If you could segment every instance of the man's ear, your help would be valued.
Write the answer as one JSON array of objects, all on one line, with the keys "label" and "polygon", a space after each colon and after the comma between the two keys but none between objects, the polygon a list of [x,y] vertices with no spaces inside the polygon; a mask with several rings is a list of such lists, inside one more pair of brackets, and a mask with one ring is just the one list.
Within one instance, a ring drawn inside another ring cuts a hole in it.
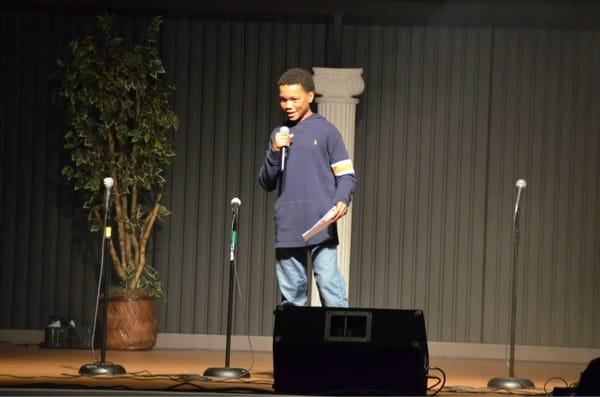
[{"label": "man's ear", "polygon": [[309,103],[312,103],[315,97],[315,95],[314,91],[311,91],[308,93]]}]

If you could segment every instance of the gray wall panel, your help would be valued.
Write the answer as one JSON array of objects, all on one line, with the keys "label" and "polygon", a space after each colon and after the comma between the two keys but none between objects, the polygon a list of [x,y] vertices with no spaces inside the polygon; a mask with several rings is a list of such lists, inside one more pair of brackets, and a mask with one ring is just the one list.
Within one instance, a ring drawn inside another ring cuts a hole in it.
[{"label": "gray wall panel", "polygon": [[598,33],[589,31],[555,30],[551,31],[498,29],[495,33],[494,64],[494,95],[492,103],[489,192],[489,231],[486,245],[487,263],[484,329],[484,342],[506,340],[509,326],[497,327],[508,314],[511,258],[511,207],[514,200],[514,180],[525,177],[529,183],[524,198],[521,223],[522,233],[518,269],[518,292],[517,341],[524,344],[541,345],[594,346],[591,330],[598,326],[598,308],[593,306],[594,298],[593,290],[598,287],[597,270],[599,266],[597,236],[593,231],[598,225],[598,174],[600,167],[598,156],[600,96],[594,90],[598,85],[597,69]]},{"label": "gray wall panel", "polygon": [[[600,172],[596,172],[595,177],[590,175],[585,178],[585,186],[595,186],[595,188],[586,188],[585,205],[588,214],[594,221],[586,223],[583,231],[584,235],[589,236],[586,244],[583,259],[587,263],[596,263],[592,267],[592,271],[586,274],[588,281],[585,288],[580,291],[585,294],[582,307],[585,308],[585,313],[592,313],[591,318],[593,322],[592,327],[584,327],[583,336],[587,344],[594,346],[600,346],[600,333],[594,331],[600,326],[600,311],[597,304],[600,300],[600,252],[600,207]],[[600,161],[600,145],[598,141],[600,134],[600,112],[590,111],[585,119],[590,125],[589,144],[586,143],[588,160],[591,165]],[[598,92],[600,92],[600,79],[596,78],[592,82],[589,101],[598,101]],[[591,74],[595,70],[600,70],[600,51],[593,51],[591,57]],[[596,29],[591,36],[594,43],[598,43],[600,39],[600,33]]]},{"label": "gray wall panel", "polygon": [[[38,116],[32,119],[33,129],[32,134],[36,144],[32,146],[32,194],[33,198],[31,204],[31,228],[29,248],[30,254],[30,270],[26,281],[28,296],[26,310],[28,327],[35,325],[40,317],[43,281],[43,271],[44,261],[43,252],[44,238],[45,210],[44,206],[46,193],[46,159],[47,135],[45,129],[47,122],[48,107],[46,103],[48,99],[47,79],[49,74],[47,56],[49,22],[47,18],[38,17],[34,20],[36,40],[40,41],[41,48],[36,52],[35,63],[40,65],[32,72],[34,87],[32,91],[38,93],[34,98],[32,113]],[[31,247],[39,248],[31,251]]]},{"label": "gray wall panel", "polygon": [[231,218],[230,199],[238,195],[242,201],[237,274],[243,296],[241,301],[236,290],[238,303],[235,319],[237,333],[270,334],[272,325],[272,311],[278,299],[274,275],[272,210],[273,198],[262,191],[256,181],[256,174],[262,162],[269,133],[282,120],[278,110],[274,83],[282,70],[303,60],[305,68],[322,63],[324,58],[323,42],[325,33],[324,25],[305,21],[296,22],[248,21],[237,19],[197,19],[192,20],[167,19],[161,44],[167,69],[173,71],[172,78],[179,88],[173,101],[182,125],[175,137],[177,153],[170,175],[169,205],[173,212],[157,234],[155,263],[168,282],[169,299],[161,309],[161,329],[172,332],[222,333],[226,326],[229,231]]},{"label": "gray wall panel", "polygon": [[[16,154],[11,149],[18,146],[15,140],[17,134],[9,134],[9,131],[17,131],[18,128],[14,120],[15,112],[15,100],[18,71],[15,59],[19,59],[17,49],[18,45],[10,40],[8,32],[18,32],[15,18],[5,17],[2,26],[7,31],[4,35],[5,50],[3,56],[5,60],[3,64],[4,69],[2,75],[11,77],[10,79],[6,78],[3,82],[3,112],[2,124],[3,128],[2,178],[3,184],[14,186],[14,171],[11,165],[15,162]],[[2,205],[0,209],[5,232],[3,234],[0,244],[2,259],[2,277],[0,281],[0,301],[9,309],[0,319],[0,327],[9,328],[12,324],[12,289],[13,283],[12,278],[14,263],[13,249],[15,241],[14,234],[13,218],[15,201],[14,192],[3,189],[2,194]],[[13,54],[13,60],[9,58],[8,53]]]},{"label": "gray wall panel", "polygon": [[[207,225],[199,229],[200,255],[197,260],[206,264],[200,273],[203,279],[201,284],[197,284],[202,297],[199,307],[202,321],[199,325],[204,328],[210,323],[210,319],[214,318],[214,306],[208,304],[211,300],[209,294],[215,290],[213,273],[222,269],[211,260],[214,250],[210,248],[220,240],[209,225],[214,208],[214,204],[210,199],[214,186],[214,180],[213,176],[216,153],[215,148],[216,134],[201,134],[202,139],[200,145],[200,166],[199,171],[201,176],[200,193],[198,200],[200,210],[198,219],[199,225]],[[213,98],[215,99],[201,102],[197,110],[202,116],[202,129],[206,131],[214,131],[214,117],[206,117],[204,113],[214,114],[216,103],[222,103],[223,96],[217,94],[212,83],[216,78],[216,64],[221,63],[224,71],[229,71],[230,64],[221,54],[218,58],[214,56],[205,56],[202,50],[215,52],[216,39],[211,34],[215,29],[214,24],[203,22],[203,35],[199,36],[194,47],[195,51],[199,53],[202,60],[200,73],[203,82],[201,94],[203,98]],[[230,47],[230,37],[226,35],[219,40],[224,47]],[[224,279],[220,278],[217,282],[222,284]]]},{"label": "gray wall panel", "polygon": [[482,235],[484,231],[485,176],[491,30],[439,27],[414,27],[398,25],[381,27],[360,26],[347,28],[349,36],[363,37],[367,42],[365,46],[357,45],[354,61],[365,68],[367,90],[361,99],[357,129],[356,160],[361,182],[354,203],[353,254],[351,268],[351,302],[362,307],[423,308],[427,319],[429,337],[435,340],[471,341],[480,339],[481,299],[481,280],[483,269]]},{"label": "gray wall panel", "polygon": [[[9,55],[8,51],[0,51],[0,86],[3,87],[4,92],[0,97],[0,181],[6,183],[7,171],[6,173],[7,166],[6,161],[8,141],[8,127],[7,118],[9,95],[8,96],[9,77]],[[0,261],[3,273],[0,282],[0,290],[5,291],[11,281],[8,278],[8,257],[5,252],[7,247],[2,240],[0,243],[1,254],[0,252]],[[8,37],[10,18],[6,15],[0,14],[0,48],[8,49]],[[4,206],[6,202],[6,188],[0,191],[0,220],[6,220],[6,214],[4,211]],[[0,326],[9,327],[11,323],[9,319],[0,320]],[[0,293],[0,302],[4,302],[7,298],[8,294]],[[5,311],[6,315],[10,311]]]}]

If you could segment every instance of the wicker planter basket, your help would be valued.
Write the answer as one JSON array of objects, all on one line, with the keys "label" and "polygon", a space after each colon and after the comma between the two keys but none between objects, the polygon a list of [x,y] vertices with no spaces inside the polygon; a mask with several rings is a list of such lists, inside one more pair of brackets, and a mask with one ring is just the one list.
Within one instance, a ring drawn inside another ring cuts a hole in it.
[{"label": "wicker planter basket", "polygon": [[113,350],[146,350],[151,349],[155,346],[157,338],[157,322],[155,306],[155,299],[139,292],[133,291],[113,290],[109,295],[107,332],[107,348]]}]

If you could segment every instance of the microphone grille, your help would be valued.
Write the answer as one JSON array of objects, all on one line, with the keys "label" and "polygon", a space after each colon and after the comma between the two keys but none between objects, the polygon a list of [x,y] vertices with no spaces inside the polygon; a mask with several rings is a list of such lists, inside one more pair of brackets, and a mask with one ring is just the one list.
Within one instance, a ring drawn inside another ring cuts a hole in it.
[{"label": "microphone grille", "polygon": [[239,208],[241,205],[241,201],[238,197],[234,197],[231,201],[231,206],[234,208]]},{"label": "microphone grille", "polygon": [[107,177],[103,179],[104,186],[109,189],[114,185],[114,181],[113,178],[109,177]]},{"label": "microphone grille", "polygon": [[527,183],[525,179],[520,179],[516,181],[516,187],[519,188],[525,188],[527,185]]},{"label": "microphone grille", "polygon": [[279,132],[284,133],[289,133],[289,128],[286,126],[281,126],[279,130]]}]

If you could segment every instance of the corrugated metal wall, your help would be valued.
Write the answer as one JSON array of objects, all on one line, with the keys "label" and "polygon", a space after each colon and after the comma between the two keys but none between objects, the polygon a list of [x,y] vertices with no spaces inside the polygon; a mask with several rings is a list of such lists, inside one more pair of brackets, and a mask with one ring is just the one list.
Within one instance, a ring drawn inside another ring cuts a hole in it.
[{"label": "corrugated metal wall", "polygon": [[508,326],[500,326],[508,315],[509,302],[505,292],[510,283],[511,207],[514,191],[510,187],[519,176],[527,179],[522,222],[518,291],[519,300],[517,338],[530,345],[574,346],[600,346],[600,335],[595,331],[600,328],[600,190],[600,30],[574,30],[497,29],[494,35],[494,48],[492,69],[493,93],[491,104],[487,221],[485,289],[484,294],[484,342],[503,340],[508,333]]},{"label": "corrugated metal wall", "polygon": [[509,327],[512,212],[517,178],[525,178],[530,183],[524,195],[521,224],[522,233],[518,279],[518,343],[533,345],[572,346],[599,346],[600,337],[592,331],[600,326],[599,294],[600,278],[599,212],[600,142],[600,77],[591,71],[600,70],[600,35],[597,30],[437,27],[359,24],[345,27],[345,64],[365,67],[367,89],[358,108],[356,161],[362,182],[355,198],[350,300],[362,306],[381,307],[424,308],[430,339],[444,341],[497,343],[508,340]]},{"label": "corrugated metal wall", "polygon": [[[511,212],[516,178],[523,177],[529,181],[523,205],[521,260],[519,264],[519,344],[600,347],[600,337],[591,331],[600,327],[599,295],[600,277],[599,175],[600,103],[600,39],[598,30],[501,28],[410,24],[346,20],[343,29],[342,66],[363,68],[367,87],[358,106],[355,161],[361,182],[355,196],[350,291],[352,306],[425,309],[429,339],[443,341],[500,343],[507,342]],[[161,332],[225,333],[229,200],[236,195],[242,199],[239,275],[244,300],[237,305],[236,334],[270,335],[273,309],[278,299],[273,267],[272,196],[265,195],[256,182],[256,172],[262,160],[269,131],[281,122],[273,85],[284,68],[322,66],[330,56],[331,20],[323,18],[172,17],[166,17],[159,44],[165,66],[178,88],[173,102],[182,125],[175,136],[177,155],[168,175],[167,203],[174,213],[157,230],[151,257],[167,285],[168,302],[158,305]],[[0,14],[0,154],[1,195],[0,328],[41,328],[50,313],[89,319],[94,299],[97,241],[87,233],[86,216],[77,208],[79,200],[58,172],[66,159],[62,148],[62,115],[50,100],[58,81],[48,78],[70,39],[95,23],[92,16]],[[148,19],[143,17],[121,18],[120,31],[128,40],[139,35]]]},{"label": "corrugated metal wall", "polygon": [[[271,334],[272,311],[278,300],[274,271],[272,206],[275,197],[268,197],[257,184],[256,175],[262,161],[271,129],[282,122],[277,103],[275,84],[282,70],[297,65],[306,68],[325,63],[326,24],[322,18],[305,18],[247,21],[237,18],[171,18],[164,23],[159,44],[165,66],[177,88],[173,106],[180,119],[180,128],[175,137],[177,154],[168,175],[166,204],[174,212],[157,230],[150,257],[168,287],[168,302],[158,304],[161,332],[223,333],[226,323],[230,201],[236,195],[242,199],[238,276],[245,300],[237,305],[236,320],[238,333],[261,335]],[[2,196],[2,260],[0,328],[41,328],[50,314],[58,314],[79,319],[89,319],[93,311],[95,272],[98,250],[95,238],[87,233],[86,215],[78,209],[78,197],[59,174],[67,156],[62,150],[62,116],[51,100],[58,81],[47,79],[55,69],[55,59],[64,56],[67,43],[80,32],[88,32],[95,22],[95,17],[52,15],[2,15],[2,89]],[[119,33],[129,40],[140,36],[149,18],[130,18],[120,19]]]},{"label": "corrugated metal wall", "polygon": [[94,300],[90,293],[81,293],[94,290],[94,270],[92,266],[83,266],[78,263],[89,263],[96,254],[87,231],[86,214],[73,210],[75,197],[70,188],[60,176],[59,171],[65,160],[60,129],[62,117],[51,103],[55,81],[50,77],[54,70],[56,55],[65,49],[67,36],[74,35],[77,27],[73,18],[38,16],[17,17],[2,15],[1,73],[0,120],[2,151],[0,175],[2,189],[0,208],[2,228],[0,246],[1,253],[0,296],[0,328],[40,328],[50,314],[59,313],[80,316],[83,310],[89,310]]},{"label": "corrugated metal wall", "polygon": [[[256,176],[263,159],[270,131],[282,121],[277,105],[275,83],[282,70],[295,64],[306,68],[324,63],[326,34],[325,22],[312,20],[278,21],[209,20],[196,18],[192,19],[168,19],[162,33],[161,47],[166,69],[172,71],[177,87],[175,102],[176,113],[180,115],[181,127],[174,141],[178,151],[170,176],[171,188],[167,201],[174,212],[157,237],[154,260],[167,285],[169,299],[161,309],[161,329],[171,332],[222,333],[226,325],[228,258],[230,215],[230,200],[237,195],[242,200],[238,261],[240,286],[247,298],[237,305],[237,332],[255,335],[270,334],[272,325],[272,311],[278,299],[274,275],[272,207],[274,197],[269,198],[258,186]],[[248,325],[244,327],[244,312],[248,313]]]},{"label": "corrugated metal wall", "polygon": [[476,341],[481,339],[485,215],[488,112],[490,91],[491,29],[476,28],[381,26],[357,25],[347,28],[346,35],[357,39],[356,49],[347,48],[348,61],[364,67],[366,71],[366,92],[359,107],[355,155],[361,183],[355,202],[351,283],[351,301],[374,307],[423,308],[429,337],[435,340]]}]

